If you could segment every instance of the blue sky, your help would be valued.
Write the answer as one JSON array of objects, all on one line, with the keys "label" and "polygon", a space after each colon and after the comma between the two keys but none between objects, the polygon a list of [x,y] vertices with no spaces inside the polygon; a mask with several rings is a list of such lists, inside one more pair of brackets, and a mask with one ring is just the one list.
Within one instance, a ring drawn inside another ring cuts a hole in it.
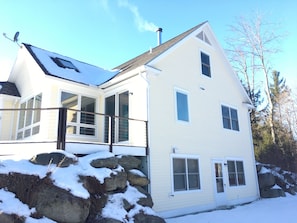
[{"label": "blue sky", "polygon": [[281,51],[273,61],[274,69],[279,70],[289,84],[297,81],[297,72],[295,68],[297,56],[297,0],[251,0],[247,1],[239,0],[162,0],[45,0],[41,1],[31,0],[0,0],[0,80],[7,78],[6,71],[16,58],[18,46],[4,37],[1,33],[5,33],[12,39],[16,31],[20,31],[19,42],[26,43],[108,69],[112,68],[156,46],[158,37],[154,31],[158,26],[163,28],[162,38],[163,42],[183,32],[204,21],[209,21],[212,28],[219,41],[224,49],[226,39],[231,34],[228,30],[228,26],[236,23],[236,18],[243,16],[249,17],[257,11],[264,13],[267,20],[283,24],[280,31],[289,33],[280,44]]}]

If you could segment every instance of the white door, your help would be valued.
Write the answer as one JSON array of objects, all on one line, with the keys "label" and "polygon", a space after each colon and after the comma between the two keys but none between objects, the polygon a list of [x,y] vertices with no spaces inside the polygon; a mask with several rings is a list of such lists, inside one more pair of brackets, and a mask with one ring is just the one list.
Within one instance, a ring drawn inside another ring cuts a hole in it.
[{"label": "white door", "polygon": [[223,206],[226,205],[226,192],[225,194],[226,183],[224,167],[224,163],[223,160],[213,160],[213,170],[214,184],[214,188],[216,203],[217,207]]}]

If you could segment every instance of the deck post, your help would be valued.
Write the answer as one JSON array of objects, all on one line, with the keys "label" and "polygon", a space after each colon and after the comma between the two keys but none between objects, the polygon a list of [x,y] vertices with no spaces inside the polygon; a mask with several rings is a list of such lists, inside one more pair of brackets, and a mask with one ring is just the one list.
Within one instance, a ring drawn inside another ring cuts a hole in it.
[{"label": "deck post", "polygon": [[145,126],[146,130],[145,128],[146,134],[146,155],[149,155],[149,143],[148,128],[148,121],[145,121]]},{"label": "deck post", "polygon": [[108,134],[109,150],[112,154],[113,151],[112,144],[113,138],[112,140],[113,132],[112,134],[113,130],[114,122],[114,118],[112,116],[108,116],[109,120],[109,129],[108,127],[109,131]]},{"label": "deck post", "polygon": [[59,108],[58,126],[57,141],[57,149],[60,150],[65,150],[66,133],[67,117],[67,108],[60,107],[62,108]]}]

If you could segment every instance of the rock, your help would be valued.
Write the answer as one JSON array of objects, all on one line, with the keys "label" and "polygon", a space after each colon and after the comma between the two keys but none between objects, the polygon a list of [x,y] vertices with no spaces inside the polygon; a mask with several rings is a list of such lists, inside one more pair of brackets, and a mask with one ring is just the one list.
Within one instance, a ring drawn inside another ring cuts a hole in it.
[{"label": "rock", "polygon": [[273,187],[275,184],[276,183],[275,178],[273,174],[269,172],[265,172],[267,173],[259,173],[258,175],[259,187],[260,189],[269,188]]},{"label": "rock", "polygon": [[131,169],[137,169],[139,168],[141,164],[141,160],[138,159],[138,158],[131,156],[123,156],[118,159],[118,163],[127,171]]},{"label": "rock", "polygon": [[101,219],[97,221],[93,221],[92,223],[122,223],[124,222],[115,219],[109,218],[101,218]]},{"label": "rock", "polygon": [[291,174],[287,173],[284,173],[283,176],[285,180],[286,181],[290,184],[296,184],[296,182]]},{"label": "rock", "polygon": [[134,223],[166,223],[164,219],[160,217],[152,215],[148,215],[143,213],[139,213],[134,216]]},{"label": "rock", "polygon": [[280,197],[284,197],[286,196],[284,191],[280,188],[265,188],[260,190],[260,194],[262,198],[271,198]]},{"label": "rock", "polygon": [[35,190],[36,186],[40,184],[40,178],[37,176],[33,175],[29,175],[18,173],[17,173],[12,172],[7,175],[8,174],[0,174],[0,188],[5,188],[9,191],[14,193],[19,200],[26,204],[29,204],[32,194]]},{"label": "rock", "polygon": [[100,168],[104,167],[112,169],[115,169],[118,165],[118,159],[115,157],[109,157],[111,158],[100,159],[96,159],[91,162],[91,166],[93,166],[95,168]]},{"label": "rock", "polygon": [[146,196],[145,198],[141,198],[136,202],[140,205],[145,207],[149,207],[152,208],[153,206],[153,201],[151,195],[141,187],[139,186],[135,186],[138,191]]},{"label": "rock", "polygon": [[125,189],[127,185],[127,173],[125,172],[117,172],[117,174],[112,174],[111,177],[107,178],[105,178],[104,183],[105,189],[107,192],[119,190]]},{"label": "rock", "polygon": [[69,223],[78,223],[85,222],[89,214],[90,200],[77,197],[67,191],[47,182],[43,181],[39,187],[37,188],[32,197],[32,205],[35,207],[37,212],[42,215],[58,222]]},{"label": "rock", "polygon": [[132,169],[134,170],[129,170],[128,175],[128,180],[130,184],[134,186],[134,185],[137,186],[146,186],[150,183],[148,178],[142,173],[138,170]]},{"label": "rock", "polygon": [[0,222],[3,223],[23,223],[25,222],[25,218],[17,215],[15,214],[8,214],[1,211],[0,212]]},{"label": "rock", "polygon": [[77,162],[77,160],[66,156],[65,154],[57,152],[54,152],[50,153],[42,153],[35,156],[30,159],[30,162],[34,164],[40,165],[44,165],[55,164],[59,167],[67,167],[71,164],[73,164]]}]

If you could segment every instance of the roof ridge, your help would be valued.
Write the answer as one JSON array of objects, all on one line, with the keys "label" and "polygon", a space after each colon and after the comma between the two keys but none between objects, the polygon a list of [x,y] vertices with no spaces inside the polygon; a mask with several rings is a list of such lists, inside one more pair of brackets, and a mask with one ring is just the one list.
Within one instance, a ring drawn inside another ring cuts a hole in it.
[{"label": "roof ridge", "polygon": [[205,21],[195,26],[176,36],[157,46],[125,62],[120,65],[113,68],[114,69],[120,70],[120,73],[117,75],[121,75],[121,73],[127,72],[127,71],[137,67],[138,66],[146,64],[157,57],[164,52],[183,39],[190,34],[203,25],[209,21]]}]

